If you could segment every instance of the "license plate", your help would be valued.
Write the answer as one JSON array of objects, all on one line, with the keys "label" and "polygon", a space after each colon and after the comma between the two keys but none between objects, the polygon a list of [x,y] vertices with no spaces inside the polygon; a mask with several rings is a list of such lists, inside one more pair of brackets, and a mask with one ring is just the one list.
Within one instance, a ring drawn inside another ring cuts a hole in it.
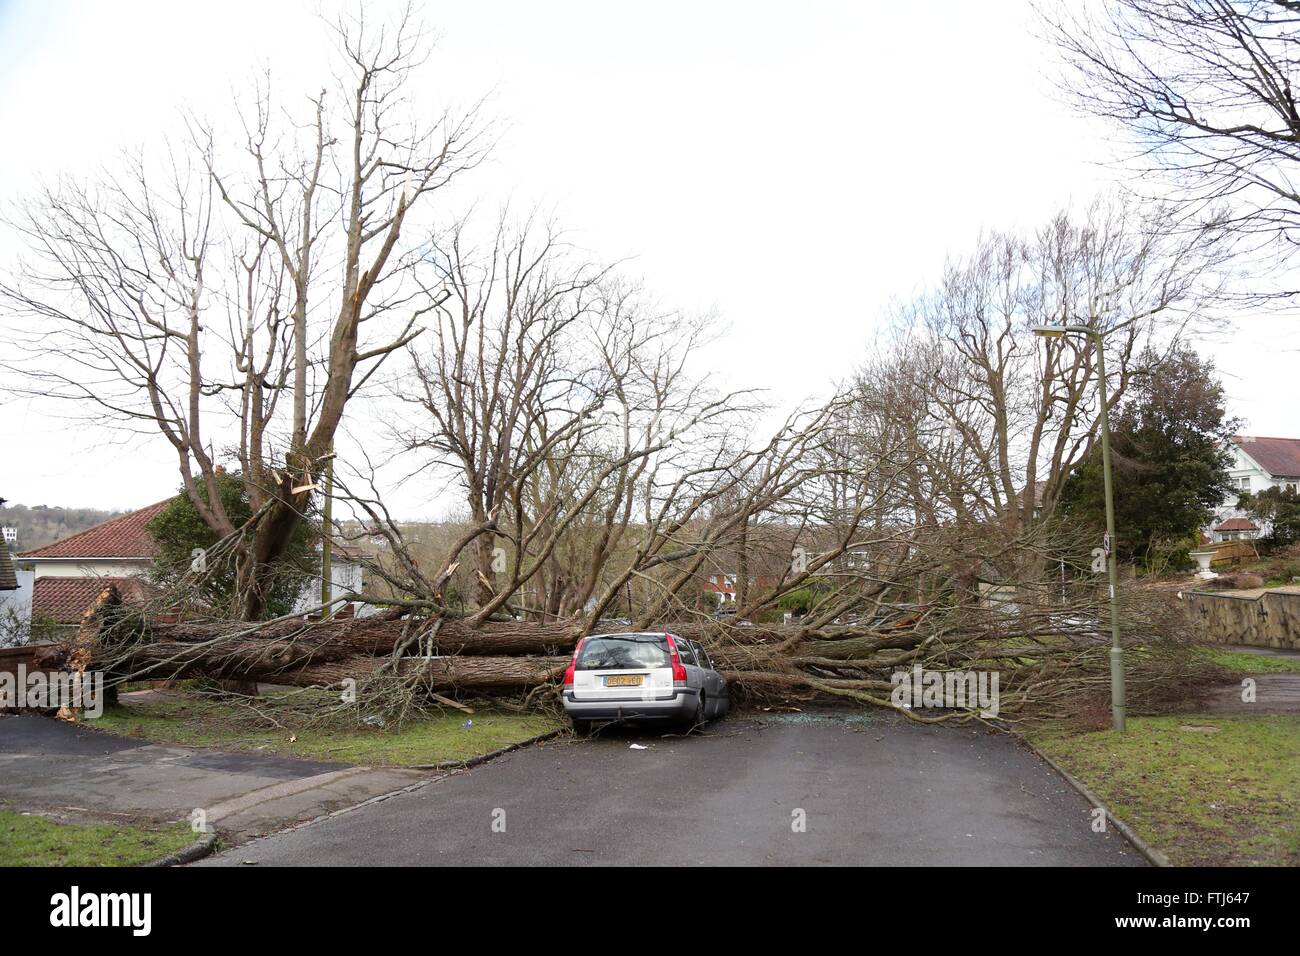
[{"label": "license plate", "polygon": [[644,675],[613,675],[605,677],[605,686],[609,687],[622,686],[642,686],[644,679]]}]

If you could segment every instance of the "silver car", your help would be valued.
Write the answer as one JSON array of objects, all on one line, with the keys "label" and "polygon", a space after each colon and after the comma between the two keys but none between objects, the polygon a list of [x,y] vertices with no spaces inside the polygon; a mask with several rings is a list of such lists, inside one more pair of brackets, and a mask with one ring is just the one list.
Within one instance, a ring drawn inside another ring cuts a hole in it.
[{"label": "silver car", "polygon": [[593,722],[621,720],[662,721],[686,729],[728,713],[730,704],[727,684],[701,645],[665,631],[590,635],[581,639],[564,676],[563,704],[577,732],[587,732]]}]

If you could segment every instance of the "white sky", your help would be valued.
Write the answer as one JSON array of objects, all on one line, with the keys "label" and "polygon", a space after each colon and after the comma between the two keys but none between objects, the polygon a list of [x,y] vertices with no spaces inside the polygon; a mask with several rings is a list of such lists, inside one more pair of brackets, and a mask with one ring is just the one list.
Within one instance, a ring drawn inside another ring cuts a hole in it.
[{"label": "white sky", "polygon": [[[625,258],[665,305],[720,314],[728,331],[703,359],[728,386],[764,387],[785,403],[822,391],[864,359],[885,306],[936,276],[946,255],[966,250],[982,227],[1033,227],[1065,203],[1083,204],[1115,174],[1096,164],[1111,155],[1105,131],[1056,102],[1050,88],[1051,51],[1032,35],[1029,5],[1018,0],[913,4],[709,2],[618,4],[572,0],[423,3],[424,17],[442,36],[428,95],[431,104],[464,103],[494,89],[491,112],[507,124],[490,166],[466,181],[490,207],[505,199],[552,208],[577,241],[601,259]],[[324,55],[312,1],[204,3],[0,0],[0,198],[22,195],[40,174],[84,170],[176,126],[180,107],[219,112],[261,65],[270,64],[279,89],[318,89]],[[178,473],[164,441],[128,448],[103,444],[112,436],[51,418],[44,408],[11,401],[0,408],[0,494],[18,503],[126,508],[141,506],[174,492]],[[1219,361],[1234,412],[1257,434],[1300,435],[1295,382],[1300,330],[1294,320],[1273,316],[1244,320],[1225,340],[1201,345]],[[427,505],[406,489],[392,503],[401,517],[426,517]]]}]

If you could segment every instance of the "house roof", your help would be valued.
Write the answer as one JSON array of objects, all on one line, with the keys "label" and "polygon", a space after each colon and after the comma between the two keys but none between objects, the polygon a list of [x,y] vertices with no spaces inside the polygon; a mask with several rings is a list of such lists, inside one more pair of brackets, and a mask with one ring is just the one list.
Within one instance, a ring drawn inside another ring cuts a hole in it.
[{"label": "house roof", "polygon": [[1214,530],[1223,531],[1258,530],[1258,525],[1248,518],[1242,517],[1233,517],[1225,520],[1216,526]]},{"label": "house roof", "polygon": [[11,555],[7,543],[0,539],[0,591],[8,591],[17,590],[19,586]]},{"label": "house roof", "polygon": [[331,542],[331,552],[332,556],[346,561],[359,562],[375,559],[375,552],[364,547],[355,545],[336,543]]},{"label": "house roof", "polygon": [[151,558],[153,554],[153,541],[145,527],[173,500],[166,499],[139,510],[114,518],[51,544],[22,553],[19,558]]},{"label": "house roof", "polygon": [[1235,435],[1231,439],[1238,447],[1273,477],[1300,477],[1300,438],[1284,438]]},{"label": "house roof", "polygon": [[143,583],[138,579],[127,577],[96,576],[72,577],[49,576],[37,578],[34,583],[32,603],[32,619],[40,617],[51,619],[60,624],[72,624],[79,623],[84,612],[90,608],[101,591],[112,584],[117,585],[124,601],[139,601],[144,595]]}]

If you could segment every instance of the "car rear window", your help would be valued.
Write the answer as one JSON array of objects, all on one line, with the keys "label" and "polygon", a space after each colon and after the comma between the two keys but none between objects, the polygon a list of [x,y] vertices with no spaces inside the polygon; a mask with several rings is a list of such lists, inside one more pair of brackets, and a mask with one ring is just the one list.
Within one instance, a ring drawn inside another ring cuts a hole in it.
[{"label": "car rear window", "polygon": [[577,670],[629,669],[647,668],[666,668],[671,666],[671,659],[664,637],[621,636],[587,637],[575,666]]}]

